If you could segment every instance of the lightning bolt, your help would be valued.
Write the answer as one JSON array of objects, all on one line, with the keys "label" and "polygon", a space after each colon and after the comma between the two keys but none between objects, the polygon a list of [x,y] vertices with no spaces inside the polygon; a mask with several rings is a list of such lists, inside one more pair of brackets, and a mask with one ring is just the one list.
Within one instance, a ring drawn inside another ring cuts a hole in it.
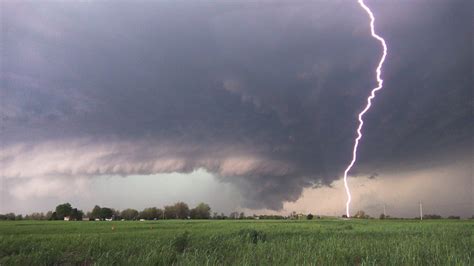
[{"label": "lightning bolt", "polygon": [[378,85],[374,88],[372,90],[369,97],[367,99],[367,104],[363,110],[359,113],[358,117],[359,125],[357,129],[357,136],[355,140],[353,148],[352,159],[350,163],[347,167],[344,172],[344,183],[345,189],[347,196],[346,209],[346,213],[347,217],[350,217],[350,211],[351,195],[347,180],[349,172],[354,165],[357,159],[357,151],[360,141],[362,137],[362,130],[364,122],[363,119],[364,114],[369,110],[372,104],[372,101],[375,97],[375,93],[383,87],[383,80],[381,77],[382,67],[386,57],[387,53],[387,46],[385,41],[382,37],[375,33],[375,18],[372,12],[369,7],[365,4],[363,0],[358,0],[359,5],[365,10],[368,15],[370,19],[370,25],[371,33],[372,37],[379,41],[383,48],[383,53],[376,69],[376,77]]}]

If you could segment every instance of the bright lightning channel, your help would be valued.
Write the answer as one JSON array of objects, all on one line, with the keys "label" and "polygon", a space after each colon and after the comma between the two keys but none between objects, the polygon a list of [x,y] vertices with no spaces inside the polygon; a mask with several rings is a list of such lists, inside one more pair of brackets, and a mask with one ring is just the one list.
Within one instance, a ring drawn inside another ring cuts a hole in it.
[{"label": "bright lightning channel", "polygon": [[354,165],[357,159],[357,151],[359,143],[362,137],[362,128],[364,123],[363,118],[364,114],[369,110],[372,104],[372,100],[375,98],[375,94],[378,90],[382,89],[383,84],[383,80],[381,76],[382,67],[386,57],[387,53],[387,46],[385,41],[382,37],[375,33],[374,25],[375,23],[375,18],[372,12],[369,7],[365,4],[363,0],[358,0],[359,5],[365,10],[370,18],[370,25],[371,33],[372,37],[379,41],[383,48],[383,53],[378,65],[376,69],[376,77],[378,85],[372,90],[370,95],[367,99],[367,104],[363,110],[358,114],[359,125],[357,129],[357,137],[353,147],[352,160],[345,170],[344,173],[344,184],[347,196],[346,209],[346,213],[347,217],[350,217],[350,211],[351,195],[347,180],[349,172]]}]

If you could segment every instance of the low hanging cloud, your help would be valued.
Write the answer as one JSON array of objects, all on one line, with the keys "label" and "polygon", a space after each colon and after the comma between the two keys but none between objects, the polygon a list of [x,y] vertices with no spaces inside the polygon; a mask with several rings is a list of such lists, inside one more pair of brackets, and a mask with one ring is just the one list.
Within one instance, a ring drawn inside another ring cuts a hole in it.
[{"label": "low hanging cloud", "polygon": [[243,152],[240,155],[237,149],[227,150],[197,147],[191,149],[185,145],[163,145],[163,143],[138,142],[130,143],[98,143],[87,141],[83,141],[69,142],[48,142],[32,145],[20,145],[4,149],[1,158],[3,164],[2,172],[6,177],[25,178],[36,176],[77,176],[113,175],[126,176],[136,174],[145,174],[184,172],[191,172],[202,167],[221,176],[232,176],[251,175],[256,176],[269,174],[283,176],[296,172],[291,166],[282,161],[278,161]]},{"label": "low hanging cloud", "polygon": [[[79,180],[100,176],[123,176],[178,172],[187,173],[203,168],[223,182],[229,182],[241,189],[244,207],[281,209],[284,202],[298,200],[304,188],[330,184],[339,177],[350,157],[357,115],[375,81],[373,71],[378,59],[380,47],[370,36],[367,17],[357,4],[344,1],[305,3],[259,2],[211,3],[172,2],[109,5],[102,3],[5,3],[3,46],[0,95],[1,135],[0,171],[3,179],[15,181],[16,187],[9,192],[23,197],[44,195],[43,190],[26,189],[50,183],[48,193],[61,189],[57,180]],[[459,25],[470,25],[469,3],[465,1],[429,1],[430,7],[421,18],[416,11],[429,3],[421,1],[416,3],[372,3],[377,14],[377,28],[389,43],[389,55],[384,69],[385,87],[379,94],[367,119],[359,163],[354,170],[353,175],[366,176],[401,167],[423,167],[441,157],[465,157],[472,138],[471,64],[470,29]],[[389,14],[395,7],[400,11],[396,18]]]}]

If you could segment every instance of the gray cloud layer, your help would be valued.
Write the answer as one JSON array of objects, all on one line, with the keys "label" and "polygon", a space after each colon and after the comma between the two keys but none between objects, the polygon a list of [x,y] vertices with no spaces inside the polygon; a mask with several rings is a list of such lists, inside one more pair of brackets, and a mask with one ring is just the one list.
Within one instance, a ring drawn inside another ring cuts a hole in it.
[{"label": "gray cloud layer", "polygon": [[[51,176],[78,177],[102,175],[124,175],[190,171],[203,167],[222,180],[240,186],[247,207],[281,209],[283,201],[295,201],[304,189],[317,183],[328,184],[338,178],[350,157],[357,114],[374,82],[373,69],[378,60],[380,47],[369,35],[368,18],[355,1],[296,3],[270,2],[197,3],[169,2],[132,4],[123,2],[112,6],[106,3],[25,3],[5,2],[2,15],[1,124],[2,151],[1,168],[3,178],[47,178]],[[388,3],[371,3],[377,16],[377,30],[388,40],[390,52],[384,70],[385,88],[377,97],[373,109],[368,115],[360,156],[361,160],[353,172],[358,175],[370,175],[377,171],[405,167],[415,167],[434,160],[434,154],[465,156],[472,141],[472,62],[470,1],[395,1]]]}]

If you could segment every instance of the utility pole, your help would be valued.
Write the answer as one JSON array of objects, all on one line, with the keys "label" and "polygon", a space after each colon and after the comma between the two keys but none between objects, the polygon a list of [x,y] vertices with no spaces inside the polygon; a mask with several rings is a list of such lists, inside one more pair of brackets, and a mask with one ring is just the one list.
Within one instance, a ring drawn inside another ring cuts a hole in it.
[{"label": "utility pole", "polygon": [[385,219],[386,217],[386,205],[384,202],[383,208],[383,212]]},{"label": "utility pole", "polygon": [[420,220],[423,220],[423,214],[422,203],[420,200],[419,204],[420,216]]}]

